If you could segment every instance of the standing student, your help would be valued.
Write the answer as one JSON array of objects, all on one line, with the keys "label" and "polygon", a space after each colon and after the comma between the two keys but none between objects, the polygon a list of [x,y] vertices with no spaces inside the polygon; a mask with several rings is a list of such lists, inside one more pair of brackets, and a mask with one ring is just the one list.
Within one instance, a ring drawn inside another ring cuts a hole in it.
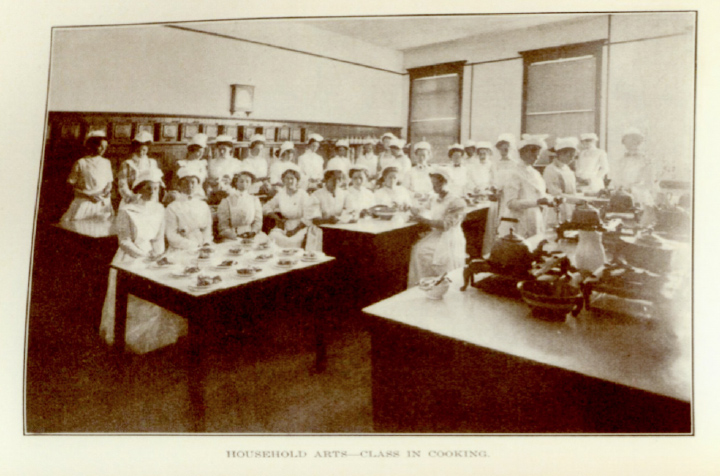
[{"label": "standing student", "polygon": [[281,178],[284,185],[274,197],[263,206],[264,214],[275,220],[275,226],[268,235],[278,246],[285,248],[299,248],[303,246],[307,232],[307,227],[312,223],[309,216],[310,210],[310,198],[306,191],[299,188],[301,173],[297,165],[291,163],[283,173]]},{"label": "standing student", "polygon": [[[503,200],[500,217],[516,220],[516,224],[506,226],[515,228],[516,235],[526,238],[546,232],[541,206],[552,204],[546,193],[546,185],[544,179],[533,166],[540,153],[546,146],[544,140],[533,136],[528,136],[520,142],[519,154],[523,164],[517,166],[504,185],[503,192]],[[500,233],[505,234],[506,230],[502,229]]]},{"label": "standing student", "polygon": [[496,166],[494,162],[491,158],[492,150],[492,146],[490,142],[476,142],[476,153],[474,161],[470,162],[468,166],[469,175],[468,180],[474,191],[483,191],[495,185]]},{"label": "standing student", "polygon": [[[117,231],[119,247],[112,261],[115,265],[130,265],[141,260],[154,259],[162,255],[165,250],[165,209],[157,200],[158,192],[162,184],[162,172],[158,169],[144,169],[136,175],[132,188],[135,199],[127,203],[119,210],[115,225]],[[125,337],[126,345],[135,353],[145,353],[176,342],[179,337],[187,333],[187,324],[184,319],[149,302],[130,295],[127,306],[127,321]],[[108,288],[102,312],[100,334],[107,343],[113,344],[114,337],[117,270],[111,268],[109,275]]]},{"label": "standing student", "polygon": [[74,197],[69,208],[62,217],[60,221],[70,221],[86,219],[110,219],[114,214],[110,196],[114,179],[111,162],[103,156],[109,144],[103,131],[91,131],[85,142],[86,156],[75,162],[72,168],[67,183],[73,187]]},{"label": "standing student", "polygon": [[431,172],[432,185],[436,196],[431,202],[429,217],[420,214],[417,209],[412,210],[414,219],[420,224],[425,226],[430,230],[412,247],[408,279],[408,287],[414,286],[423,278],[428,277],[439,276],[452,270],[464,266],[466,250],[466,241],[461,227],[465,211],[465,201],[450,192],[448,186],[451,179],[446,168],[435,167]]},{"label": "standing student", "polygon": [[448,157],[450,158],[451,162],[447,169],[450,180],[448,186],[448,190],[456,196],[460,197],[472,189],[472,188],[468,181],[469,172],[464,160],[464,147],[460,144],[456,143],[448,147]]},{"label": "standing student", "polygon": [[385,168],[394,164],[394,159],[393,155],[390,150],[391,144],[398,138],[388,131],[381,136],[381,144],[382,150],[378,156],[378,167],[380,172]]},{"label": "standing student", "polygon": [[368,209],[375,205],[375,197],[372,191],[366,186],[367,176],[367,170],[365,166],[360,164],[356,164],[351,167],[350,172],[350,184],[344,205],[344,209],[352,214],[356,215],[358,218],[366,213]]},{"label": "standing student", "polygon": [[234,177],[232,183],[232,188],[218,206],[218,233],[223,240],[234,240],[244,233],[249,232],[261,235],[263,220],[262,206],[258,197],[250,193],[255,178],[253,173],[246,168],[241,168]]},{"label": "standing student", "polygon": [[427,142],[424,141],[416,143],[414,153],[415,163],[406,174],[402,182],[405,187],[413,194],[413,204],[416,206],[424,205],[430,198],[433,193],[433,189],[432,182],[430,178],[430,167],[428,163],[432,154],[431,145]]},{"label": "standing student", "polygon": [[390,141],[390,150],[392,157],[389,165],[398,168],[399,180],[401,183],[403,179],[407,174],[413,165],[410,160],[403,152],[404,140],[396,138]]},{"label": "standing student", "polygon": [[166,199],[167,203],[171,202],[179,197],[182,193],[179,189],[178,183],[179,179],[178,173],[180,169],[185,169],[185,174],[190,173],[199,179],[199,186],[193,188],[193,196],[206,201],[206,195],[203,187],[208,177],[207,166],[207,161],[203,158],[207,144],[207,135],[200,133],[193,136],[188,144],[186,158],[177,161],[175,171],[172,180],[172,186],[173,190],[167,194]]},{"label": "standing student", "polygon": [[298,165],[307,183],[301,184],[306,189],[308,188],[313,189],[317,188],[320,183],[323,179],[324,161],[323,157],[317,153],[324,138],[318,134],[310,134],[308,141],[308,145],[304,153],[298,159]]},{"label": "standing student", "polygon": [[149,148],[153,141],[153,135],[146,131],[140,131],[133,139],[131,143],[131,157],[122,163],[118,172],[118,189],[122,199],[120,205],[121,208],[130,203],[136,202],[140,199],[139,195],[133,193],[131,187],[138,175],[152,169],[159,170],[159,168],[156,160],[148,157]]},{"label": "standing student", "polygon": [[245,168],[253,173],[258,181],[266,180],[268,176],[269,167],[267,158],[264,156],[263,152],[266,143],[266,139],[263,135],[255,134],[250,137],[249,154],[242,162]]},{"label": "standing student", "polygon": [[477,158],[476,154],[477,150],[475,141],[468,139],[463,145],[465,156],[464,161],[465,165],[469,168],[477,163]]},{"label": "standing student", "polygon": [[654,196],[655,190],[655,172],[652,161],[644,152],[642,148],[645,138],[643,134],[636,128],[631,128],[622,135],[622,143],[625,148],[624,154],[614,165],[611,175],[613,184],[615,188],[624,190],[631,194],[636,202],[643,206],[644,210],[641,220],[643,224],[651,224],[654,218],[652,211],[655,204]]},{"label": "standing student", "polygon": [[571,202],[577,191],[576,180],[575,175],[569,166],[575,158],[578,150],[578,145],[577,140],[573,137],[566,138],[557,138],[553,150],[556,155],[551,164],[545,167],[543,174],[548,193],[553,196],[558,197],[564,197],[571,200],[560,205],[558,209],[558,213],[548,213],[547,224],[559,224],[570,219],[572,214],[573,206]]},{"label": "standing student", "polygon": [[176,175],[178,183],[178,197],[168,205],[165,211],[165,231],[170,250],[174,252],[180,250],[192,250],[213,241],[212,228],[212,218],[211,211],[206,201],[198,197],[196,190],[201,187],[198,171],[193,168],[184,167],[178,170]]},{"label": "standing student", "polygon": [[349,141],[346,139],[341,139],[336,142],[335,147],[335,156],[329,160],[326,166],[326,170],[333,169],[342,170],[345,175],[348,174],[351,163],[348,157],[349,147]]},{"label": "standing student", "polygon": [[270,167],[269,176],[271,185],[278,187],[282,187],[282,176],[285,171],[291,165],[295,165],[294,160],[296,151],[293,142],[287,141],[282,143],[279,153],[279,160],[275,161]]},{"label": "standing student", "polygon": [[215,205],[219,203],[227,194],[230,191],[232,178],[240,171],[241,162],[231,155],[234,149],[234,143],[232,139],[229,135],[219,135],[216,140],[217,157],[211,158],[208,162],[208,178],[205,184],[205,191],[208,198],[208,204]]},{"label": "standing student", "polygon": [[372,138],[368,137],[363,140],[363,152],[357,159],[355,165],[362,166],[366,168],[369,180],[375,180],[377,177],[379,172],[378,157],[374,152],[375,142]]},{"label": "standing student", "polygon": [[598,136],[594,133],[585,133],[580,136],[579,152],[575,167],[575,172],[578,186],[589,192],[595,193],[605,187],[604,180],[609,171],[609,165],[606,152],[597,147]]}]

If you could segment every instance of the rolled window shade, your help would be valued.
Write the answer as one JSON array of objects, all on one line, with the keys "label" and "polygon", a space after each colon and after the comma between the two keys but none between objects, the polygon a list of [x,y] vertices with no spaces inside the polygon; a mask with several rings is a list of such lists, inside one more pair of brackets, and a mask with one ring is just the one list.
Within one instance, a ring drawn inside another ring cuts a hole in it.
[{"label": "rolled window shade", "polygon": [[596,89],[596,59],[592,56],[533,63],[528,66],[527,87],[527,114],[542,112],[563,111],[594,110]]}]

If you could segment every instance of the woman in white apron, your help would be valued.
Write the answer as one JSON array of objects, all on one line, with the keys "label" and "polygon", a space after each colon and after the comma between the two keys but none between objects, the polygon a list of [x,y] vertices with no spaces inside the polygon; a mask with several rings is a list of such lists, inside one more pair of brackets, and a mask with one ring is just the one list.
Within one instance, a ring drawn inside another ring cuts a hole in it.
[{"label": "woman in white apron", "polygon": [[209,205],[217,205],[227,194],[230,191],[232,178],[238,173],[241,164],[239,160],[232,156],[234,145],[233,139],[227,135],[219,135],[216,140],[217,157],[212,158],[207,161],[207,169],[208,177],[204,186]]},{"label": "woman in white apron", "polygon": [[640,226],[651,226],[655,220],[655,215],[654,211],[656,187],[654,166],[652,160],[640,149],[644,141],[644,136],[639,130],[631,128],[623,135],[622,142],[626,149],[624,155],[613,165],[612,182],[615,188],[624,190],[632,195],[636,203],[642,206],[643,210],[640,220]]},{"label": "woman in white apron", "polygon": [[366,213],[368,209],[375,205],[375,197],[372,191],[367,188],[366,183],[368,173],[366,167],[360,164],[356,164],[350,168],[350,183],[344,205],[344,209],[353,216],[358,218]]},{"label": "woman in white apron", "polygon": [[233,188],[228,192],[228,196],[221,201],[218,207],[218,230],[221,238],[227,240],[237,239],[242,233],[251,232],[260,235],[263,222],[262,206],[258,197],[250,193],[255,178],[252,172],[242,168],[232,181]]},{"label": "woman in white apron", "polygon": [[379,171],[378,168],[378,156],[374,153],[375,141],[369,137],[363,140],[363,153],[357,159],[355,165],[362,166],[366,168],[368,176],[368,180],[376,180]]},{"label": "woman in white apron", "polygon": [[411,254],[408,281],[408,287],[414,286],[423,278],[437,276],[463,266],[465,262],[466,250],[466,241],[461,226],[464,218],[465,208],[465,201],[448,191],[448,185],[451,177],[446,169],[438,167],[431,170],[431,177],[437,198],[433,199],[430,205],[429,218],[420,215],[417,209],[413,209],[413,217],[418,223],[430,227],[431,231],[422,237],[413,247]]},{"label": "woman in white apron", "polygon": [[138,175],[152,169],[160,170],[156,160],[148,157],[149,148],[153,141],[152,134],[146,131],[140,131],[133,139],[131,146],[132,150],[132,154],[130,158],[122,163],[118,172],[118,189],[122,199],[119,207],[123,208],[125,205],[139,201],[140,197],[132,192],[131,187],[135,182]]},{"label": "woman in white apron", "polygon": [[546,214],[546,223],[550,228],[571,219],[574,208],[575,196],[577,189],[575,175],[568,165],[574,160],[578,150],[577,141],[573,136],[567,138],[557,138],[553,149],[556,155],[552,162],[543,170],[543,178],[546,184],[547,192],[554,197],[563,197],[567,200],[559,205],[557,209],[549,209]]},{"label": "woman in white apron", "polygon": [[114,179],[111,162],[103,156],[108,146],[104,131],[92,131],[88,136],[85,145],[88,155],[75,162],[67,181],[74,189],[74,198],[69,208],[62,217],[60,221],[69,221],[89,219],[111,219],[114,214],[110,196]]},{"label": "woman in white apron", "polygon": [[348,158],[349,148],[349,141],[346,139],[341,139],[336,142],[335,147],[335,156],[329,160],[326,166],[325,170],[333,169],[338,170],[342,170],[344,175],[347,176],[351,163],[349,156]]},{"label": "woman in white apron", "polygon": [[398,184],[399,169],[394,166],[389,166],[384,169],[381,174],[381,187],[375,191],[375,199],[376,205],[383,205],[403,211],[407,209],[411,206],[411,198],[410,194],[406,188]]},{"label": "woman in white apron", "polygon": [[477,192],[483,191],[495,185],[496,166],[494,162],[491,158],[492,150],[492,145],[488,142],[476,142],[476,158],[468,167],[469,176],[468,181],[474,191]]},{"label": "woman in white apron", "polygon": [[175,165],[175,171],[172,178],[171,190],[166,195],[165,203],[168,204],[183,194],[179,189],[179,172],[182,168],[186,173],[190,173],[197,177],[199,181],[199,187],[195,187],[192,195],[206,201],[206,195],[203,186],[206,181],[208,176],[207,165],[207,160],[203,159],[207,145],[207,135],[199,133],[193,136],[187,147],[187,154],[185,159],[178,160]]},{"label": "woman in white apron", "polygon": [[347,196],[347,191],[341,188],[341,184],[345,181],[345,170],[341,166],[338,165],[329,167],[325,172],[324,177],[324,186],[313,193],[310,197],[310,211],[307,213],[312,220],[312,226],[309,228],[306,245],[306,249],[310,251],[322,251],[322,230],[318,225],[337,223],[343,221],[349,221],[349,216],[343,216],[344,207]]},{"label": "woman in white apron", "polygon": [[[120,208],[115,224],[118,235],[119,248],[113,260],[113,264],[147,266],[146,260],[156,258],[164,253],[165,249],[164,207],[156,200],[162,181],[162,173],[157,169],[147,169],[137,174],[132,191],[138,198]],[[184,319],[149,302],[131,295],[128,298],[126,333],[125,338],[127,346],[135,353],[145,353],[176,342],[179,337],[187,333],[187,324]],[[110,344],[114,342],[115,309],[115,297],[117,277],[117,270],[111,269],[109,276],[108,289],[103,309],[100,329],[100,333],[104,340]]]},{"label": "woman in white apron", "polygon": [[[269,169],[270,184],[278,188],[283,186],[283,181],[282,177],[284,173],[291,165],[295,166],[294,162],[295,152],[295,148],[293,142],[287,141],[281,144],[279,154],[279,159],[272,163]],[[300,171],[299,167],[296,167],[296,170]],[[302,172],[300,172],[301,178],[302,176]]]},{"label": "woman in white apron", "polygon": [[403,186],[411,192],[413,206],[424,207],[434,194],[432,184],[429,173],[430,169],[428,162],[431,156],[431,146],[428,142],[422,141],[415,144],[415,153],[416,163],[407,173],[403,181]]},{"label": "woman in white apron", "polygon": [[595,193],[605,188],[604,180],[609,171],[609,166],[606,152],[597,147],[598,136],[594,133],[586,133],[580,135],[581,143],[580,141],[579,152],[575,167],[575,171],[578,187],[588,192]]},{"label": "woman in white apron", "polygon": [[180,250],[195,250],[204,244],[213,242],[212,227],[212,217],[210,208],[204,200],[198,198],[195,192],[200,186],[200,178],[195,170],[182,167],[177,173],[179,193],[178,198],[169,205],[165,211],[165,231],[170,251],[174,253]]},{"label": "woman in white apron", "polygon": [[308,145],[304,153],[298,159],[298,165],[305,179],[301,185],[302,189],[316,189],[323,180],[324,158],[317,153],[324,138],[318,134],[310,134]]},{"label": "woman in white apron", "polygon": [[297,165],[290,163],[282,176],[283,186],[272,199],[264,205],[263,210],[266,215],[275,220],[276,225],[268,235],[280,248],[302,248],[307,234],[307,228],[310,224],[309,214],[311,210],[310,203],[310,198],[306,191],[298,188],[301,177],[301,173]]},{"label": "woman in white apron", "polygon": [[[541,208],[542,205],[550,205],[551,202],[546,193],[546,185],[544,179],[533,166],[538,157],[541,150],[546,147],[544,140],[536,137],[529,136],[520,143],[520,156],[523,163],[515,168],[513,174],[508,177],[503,189],[503,200],[500,213],[501,221],[498,233],[501,237],[508,233],[510,227],[514,228],[517,235],[526,238],[544,233],[546,229]],[[503,221],[502,218],[510,218],[511,222]]]}]

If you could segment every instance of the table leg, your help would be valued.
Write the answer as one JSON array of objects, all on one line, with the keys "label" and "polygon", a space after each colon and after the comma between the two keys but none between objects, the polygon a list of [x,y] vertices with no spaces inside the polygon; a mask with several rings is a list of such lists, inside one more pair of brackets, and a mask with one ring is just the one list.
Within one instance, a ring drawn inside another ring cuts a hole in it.
[{"label": "table leg", "polygon": [[123,355],[125,352],[125,338],[127,321],[128,291],[127,275],[121,270],[117,270],[116,288],[115,313],[114,334],[113,353],[118,365],[123,359]]},{"label": "table leg", "polygon": [[188,318],[188,333],[187,378],[193,432],[205,432],[205,410],[204,387],[205,374],[204,369],[204,342],[202,326],[198,325],[196,320],[197,315]]}]

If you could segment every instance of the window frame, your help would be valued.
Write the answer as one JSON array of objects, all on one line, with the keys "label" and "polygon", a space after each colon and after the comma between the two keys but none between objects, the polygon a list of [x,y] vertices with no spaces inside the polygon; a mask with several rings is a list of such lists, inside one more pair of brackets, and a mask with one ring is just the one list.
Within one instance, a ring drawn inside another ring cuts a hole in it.
[{"label": "window frame", "polygon": [[534,63],[579,57],[592,55],[595,59],[595,72],[594,131],[599,137],[602,117],[602,82],[603,48],[608,41],[603,39],[589,42],[565,45],[540,49],[523,51],[519,52],[523,59],[523,83],[522,100],[521,131],[522,135],[527,132],[528,81],[529,77],[529,66]]},{"label": "window frame", "polygon": [[413,84],[414,80],[431,77],[455,74],[458,76],[458,105],[457,128],[455,138],[455,142],[459,142],[462,128],[462,121],[463,79],[463,74],[466,61],[458,61],[414,68],[408,68],[409,78],[409,92],[407,137],[409,142],[412,140],[412,118]]}]

